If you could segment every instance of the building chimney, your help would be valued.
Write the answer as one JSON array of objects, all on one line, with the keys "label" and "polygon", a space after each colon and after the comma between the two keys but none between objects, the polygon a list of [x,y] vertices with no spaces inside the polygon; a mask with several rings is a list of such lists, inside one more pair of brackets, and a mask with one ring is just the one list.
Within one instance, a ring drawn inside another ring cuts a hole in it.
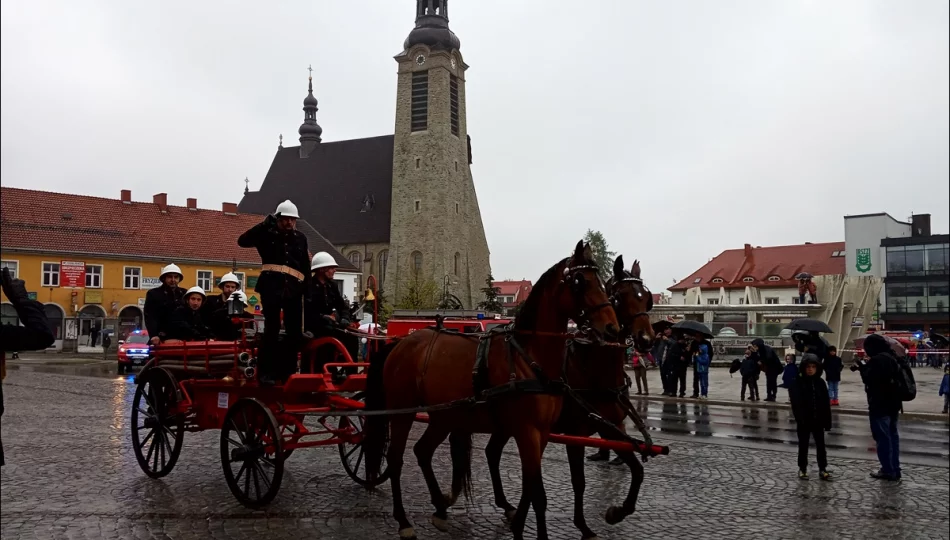
[{"label": "building chimney", "polygon": [[222,205],[222,212],[227,215],[237,215],[238,211],[238,207],[236,203],[223,202]]},{"label": "building chimney", "polygon": [[931,236],[931,214],[914,214],[912,217],[912,237],[924,237]]},{"label": "building chimney", "polygon": [[153,203],[157,205],[159,209],[162,213],[167,213],[168,206],[167,201],[167,193],[160,193],[153,196]]},{"label": "building chimney", "polygon": [[197,209],[197,199],[195,198],[190,198],[186,199],[186,205],[189,210],[196,211]]},{"label": "building chimney", "polygon": [[744,246],[744,254],[746,258],[748,258],[752,256],[752,248],[751,244],[746,243]]},{"label": "building chimney", "polygon": [[120,198],[123,203],[127,204],[131,204],[132,200],[131,199],[131,191],[129,190],[121,190],[121,193]]}]

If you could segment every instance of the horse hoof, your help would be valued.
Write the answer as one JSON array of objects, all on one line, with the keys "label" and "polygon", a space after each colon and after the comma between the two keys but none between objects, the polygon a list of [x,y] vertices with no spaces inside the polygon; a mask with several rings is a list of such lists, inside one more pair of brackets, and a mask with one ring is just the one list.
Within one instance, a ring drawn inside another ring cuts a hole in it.
[{"label": "horse hoof", "polygon": [[438,517],[434,515],[430,517],[430,521],[435,528],[442,532],[447,532],[449,529],[447,520]]},{"label": "horse hoof", "polygon": [[457,501],[457,496],[452,496],[451,494],[447,494],[443,493],[443,500],[447,508],[450,507],[454,506],[454,505]]},{"label": "horse hoof", "polygon": [[399,530],[399,535],[402,540],[417,540],[417,538],[413,527],[410,527]]},{"label": "horse hoof", "polygon": [[626,517],[621,507],[612,506],[608,508],[608,509],[605,515],[605,520],[609,525],[614,525],[622,521]]}]

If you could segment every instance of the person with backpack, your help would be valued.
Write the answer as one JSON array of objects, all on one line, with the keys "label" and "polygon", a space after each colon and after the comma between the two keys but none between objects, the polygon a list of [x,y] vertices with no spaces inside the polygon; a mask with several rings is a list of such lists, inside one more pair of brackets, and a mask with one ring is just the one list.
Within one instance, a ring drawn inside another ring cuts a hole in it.
[{"label": "person with backpack", "polygon": [[877,334],[871,334],[864,340],[863,347],[867,357],[866,363],[859,361],[852,365],[852,371],[858,370],[865,385],[868,401],[869,419],[872,435],[877,445],[877,455],[881,466],[879,471],[870,473],[871,478],[897,482],[901,481],[901,471],[899,453],[898,415],[902,408],[902,401],[910,401],[915,397],[916,388],[910,368],[906,361],[898,359],[884,336]]}]

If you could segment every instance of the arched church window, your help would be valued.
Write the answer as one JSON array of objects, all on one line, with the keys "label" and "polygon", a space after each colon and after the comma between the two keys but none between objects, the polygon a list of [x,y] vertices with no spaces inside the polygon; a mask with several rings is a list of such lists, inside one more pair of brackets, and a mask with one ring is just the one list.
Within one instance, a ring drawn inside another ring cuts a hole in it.
[{"label": "arched church window", "polygon": [[461,256],[459,252],[456,252],[454,256],[454,275],[457,275],[456,276],[460,275],[460,270]]},{"label": "arched church window", "polygon": [[423,257],[422,252],[416,251],[411,254],[412,271],[416,275],[421,274],[423,265]]},{"label": "arched church window", "polygon": [[348,258],[351,263],[358,269],[362,270],[362,254],[358,251],[354,251],[350,253]]}]

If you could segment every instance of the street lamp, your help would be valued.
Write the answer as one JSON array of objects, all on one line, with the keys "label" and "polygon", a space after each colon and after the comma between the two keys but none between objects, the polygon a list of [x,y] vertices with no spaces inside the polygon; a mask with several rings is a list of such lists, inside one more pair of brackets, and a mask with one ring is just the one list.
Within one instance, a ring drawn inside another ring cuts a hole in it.
[{"label": "street lamp", "polygon": [[449,296],[448,291],[449,284],[456,285],[459,283],[456,281],[451,281],[451,277],[446,273],[443,280],[443,294],[441,303],[443,307],[443,309],[447,309]]}]

